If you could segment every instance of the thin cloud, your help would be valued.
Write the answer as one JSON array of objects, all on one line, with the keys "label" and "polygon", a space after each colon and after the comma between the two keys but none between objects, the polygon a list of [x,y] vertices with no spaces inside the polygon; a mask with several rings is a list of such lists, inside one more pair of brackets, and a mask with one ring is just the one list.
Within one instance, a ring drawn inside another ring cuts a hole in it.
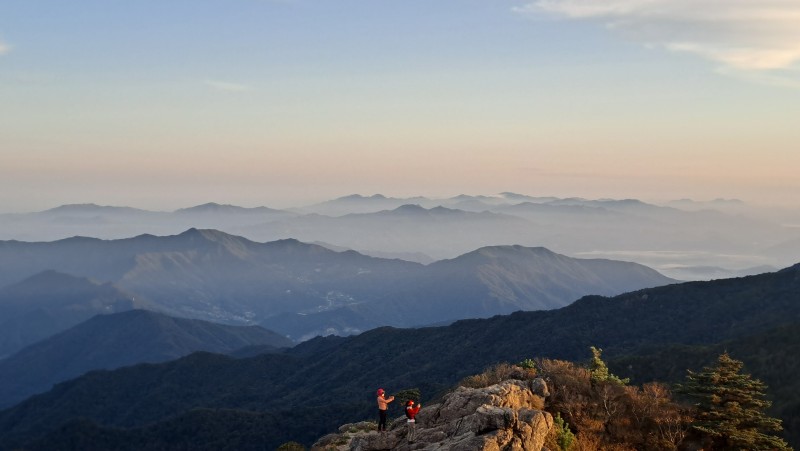
[{"label": "thin cloud", "polygon": [[224,81],[214,80],[205,80],[204,84],[213,88],[221,91],[232,92],[242,92],[249,91],[250,87],[242,84]]},{"label": "thin cloud", "polygon": [[0,56],[9,53],[11,50],[11,46],[5,42],[1,40],[0,41]]},{"label": "thin cloud", "polygon": [[716,62],[727,68],[744,71],[766,71],[790,68],[800,62],[800,3],[796,0],[538,0],[515,9],[519,13],[534,14],[545,13],[573,19],[594,20],[625,37],[652,46],[659,46],[674,52],[691,53]]}]

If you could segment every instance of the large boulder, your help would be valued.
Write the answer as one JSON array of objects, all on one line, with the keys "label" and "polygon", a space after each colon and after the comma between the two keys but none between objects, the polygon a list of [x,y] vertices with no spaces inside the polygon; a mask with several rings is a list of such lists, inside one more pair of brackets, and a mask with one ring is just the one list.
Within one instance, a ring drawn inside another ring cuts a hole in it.
[{"label": "large boulder", "polygon": [[541,378],[532,381],[510,380],[484,388],[474,388],[460,387],[444,397],[441,403],[425,407],[417,415],[416,435],[413,442],[408,441],[405,417],[401,417],[392,422],[387,432],[378,432],[369,422],[341,426],[339,434],[329,434],[315,443],[311,450],[362,451],[395,450],[401,451],[420,450],[461,450],[465,451],[486,450],[525,450],[540,451],[543,447],[545,438],[554,424],[550,414],[541,410],[548,391],[545,383]]}]

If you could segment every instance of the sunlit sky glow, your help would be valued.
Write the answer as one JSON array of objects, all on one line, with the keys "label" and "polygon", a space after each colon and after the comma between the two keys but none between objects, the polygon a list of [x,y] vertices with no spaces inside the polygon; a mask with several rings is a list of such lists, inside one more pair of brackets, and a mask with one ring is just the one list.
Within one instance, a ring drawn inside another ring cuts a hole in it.
[{"label": "sunlit sky glow", "polygon": [[79,2],[10,0],[0,3],[0,211],[34,211],[63,204],[88,202],[168,210],[211,201],[250,206],[295,206],[353,193],[438,197],[511,191],[534,195],[634,198],[647,200],[737,198],[752,202],[800,206],[800,3],[794,0],[426,0],[194,0],[115,2],[92,0]]}]

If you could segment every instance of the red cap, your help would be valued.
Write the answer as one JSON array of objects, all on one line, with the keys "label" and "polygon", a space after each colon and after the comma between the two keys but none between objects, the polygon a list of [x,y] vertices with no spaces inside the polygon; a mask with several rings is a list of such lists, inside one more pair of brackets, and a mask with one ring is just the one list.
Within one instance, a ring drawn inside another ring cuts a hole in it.
[{"label": "red cap", "polygon": [[408,400],[407,403],[407,405],[413,405],[414,403],[414,401],[412,400]]},{"label": "red cap", "polygon": [[385,393],[384,389],[380,388],[377,390],[377,394],[380,395],[384,394]]}]

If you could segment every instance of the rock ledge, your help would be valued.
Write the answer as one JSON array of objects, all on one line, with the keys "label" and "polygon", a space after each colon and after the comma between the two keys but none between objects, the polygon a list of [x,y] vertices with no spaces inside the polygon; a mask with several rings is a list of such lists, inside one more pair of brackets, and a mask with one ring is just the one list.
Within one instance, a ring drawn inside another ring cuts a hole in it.
[{"label": "rock ledge", "polygon": [[407,439],[407,431],[405,417],[398,418],[392,422],[387,432],[378,433],[375,423],[366,422],[342,425],[337,433],[324,436],[313,445],[312,451],[440,450],[471,451],[480,450],[541,451],[546,437],[553,425],[552,415],[542,410],[544,399],[549,394],[545,383],[541,378],[531,381],[509,380],[483,388],[472,388],[460,387],[444,397],[442,403],[424,407],[417,416],[417,427],[415,439],[411,444]]}]

